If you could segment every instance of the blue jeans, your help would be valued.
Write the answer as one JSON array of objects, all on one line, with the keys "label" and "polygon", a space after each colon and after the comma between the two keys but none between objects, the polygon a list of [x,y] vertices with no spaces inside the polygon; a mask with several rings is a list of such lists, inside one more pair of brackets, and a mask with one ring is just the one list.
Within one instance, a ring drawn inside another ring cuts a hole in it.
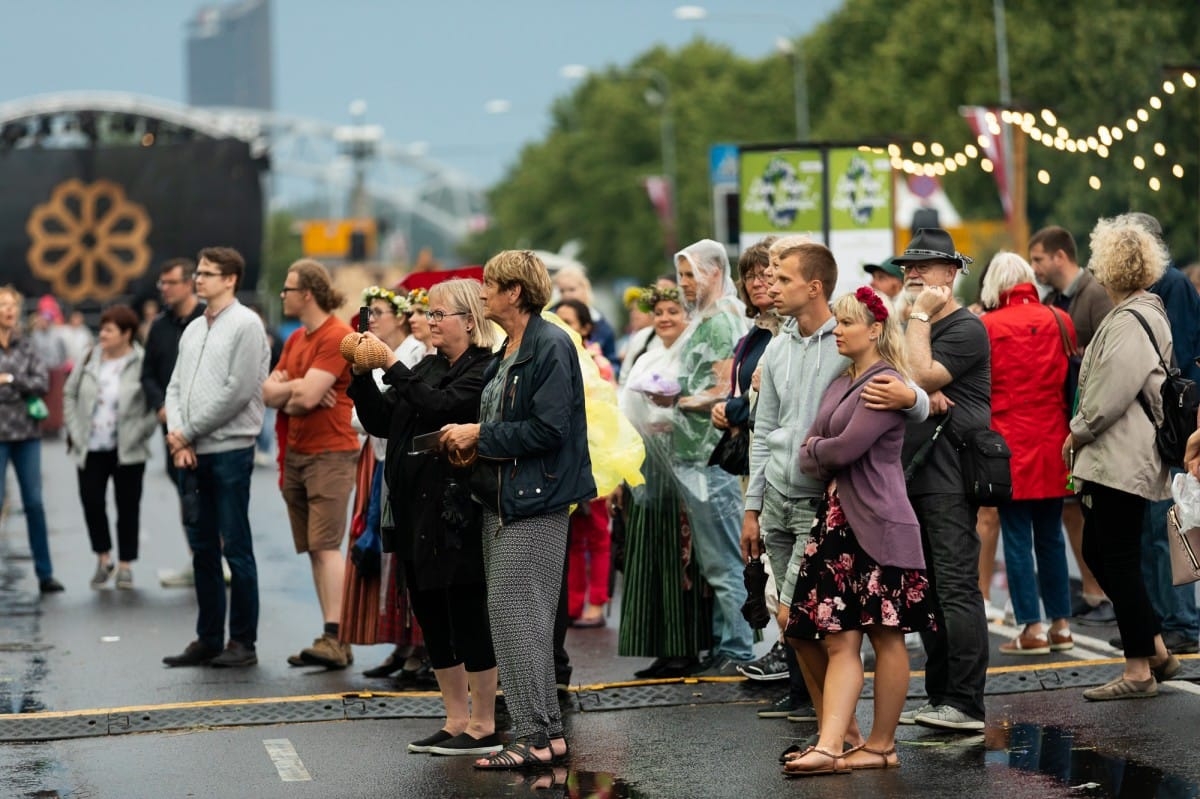
[{"label": "blue jeans", "polygon": [[26,520],[29,543],[35,567],[35,572],[39,582],[51,578],[53,571],[48,541],[48,533],[42,497],[40,449],[42,441],[35,439],[0,442],[0,505],[4,504],[5,478],[8,462],[12,462],[18,481],[22,504]]},{"label": "blue jeans", "polygon": [[256,439],[256,447],[258,451],[270,454],[275,436],[276,409],[268,407],[264,411],[264,415],[262,427]]},{"label": "blue jeans", "polygon": [[259,605],[257,573],[248,514],[249,499],[254,450],[252,446],[239,450],[197,455],[197,468],[179,470],[180,492],[184,508],[184,526],[193,555],[196,594],[199,611],[196,629],[198,639],[211,649],[222,649],[225,642],[226,589],[221,564],[222,554],[228,563],[231,574],[229,601],[229,638],[250,646],[256,642]]},{"label": "blue jeans", "polygon": [[1190,583],[1180,586],[1173,586],[1166,516],[1173,500],[1147,503],[1144,515],[1141,555],[1141,570],[1152,607],[1161,620],[1163,632],[1175,632],[1194,642],[1200,637],[1200,612],[1197,607],[1195,584]]},{"label": "blue jeans", "polygon": [[714,638],[712,654],[744,662],[752,658],[753,634],[740,612],[746,598],[740,545],[740,520],[742,516],[743,501],[738,479],[718,467],[695,464],[675,464],[674,471],[681,498],[685,504],[700,573],[711,588],[714,596],[713,630]]},{"label": "blue jeans", "polygon": [[[1038,605],[1039,592],[1047,617],[1052,620],[1065,619],[1071,616],[1068,570],[1061,521],[1063,502],[1061,498],[1033,500],[1019,500],[1000,506],[999,510],[1005,565],[1015,618],[1019,625],[1028,625],[1041,621]],[[1034,555],[1037,563],[1035,579]]]}]

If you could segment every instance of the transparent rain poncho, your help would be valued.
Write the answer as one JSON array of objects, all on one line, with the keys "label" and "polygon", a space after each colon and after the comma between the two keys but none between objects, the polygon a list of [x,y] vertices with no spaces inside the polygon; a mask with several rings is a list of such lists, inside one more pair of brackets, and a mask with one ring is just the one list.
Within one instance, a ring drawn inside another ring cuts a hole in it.
[{"label": "transparent rain poncho", "polygon": [[737,342],[747,331],[745,307],[738,297],[724,245],[705,238],[686,247],[674,256],[677,273],[683,287],[682,264],[690,265],[695,284],[693,319],[681,340],[683,344],[679,357],[680,398],[676,406],[674,453],[677,461],[705,465],[722,433],[711,425],[710,414],[712,406],[728,397],[732,383],[732,361]]},{"label": "transparent rain poncho", "polygon": [[675,423],[674,399],[679,393],[679,355],[682,350],[683,335],[669,348],[655,335],[644,353],[631,365],[626,382],[620,393],[620,410],[640,435],[644,443],[647,458],[653,460],[655,474],[669,472],[673,457],[673,438]]}]

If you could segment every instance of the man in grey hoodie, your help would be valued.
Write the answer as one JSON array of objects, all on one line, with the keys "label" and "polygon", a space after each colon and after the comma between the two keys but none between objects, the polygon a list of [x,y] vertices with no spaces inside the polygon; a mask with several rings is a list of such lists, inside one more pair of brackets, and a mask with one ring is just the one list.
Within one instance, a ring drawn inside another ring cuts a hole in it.
[{"label": "man in grey hoodie", "polygon": [[[825,489],[825,483],[800,473],[800,451],[826,388],[848,368],[849,360],[838,353],[832,332],[837,323],[828,305],[838,277],[836,261],[828,248],[799,235],[780,239],[771,248],[774,282],[770,290],[777,312],[785,319],[780,332],[768,345],[759,364],[762,369],[750,456],[750,479],[746,494],[741,541],[743,558],[749,559],[767,553],[779,590],[780,626],[784,628],[800,563],[815,517],[816,506]],[[867,407],[906,411],[910,418],[923,420],[929,412],[928,394],[893,378],[880,377],[870,388],[879,399]],[[811,696],[819,703],[821,686],[813,683],[810,674],[805,676]],[[810,717],[795,706],[791,718]],[[793,689],[792,700],[798,706],[799,692]]]}]

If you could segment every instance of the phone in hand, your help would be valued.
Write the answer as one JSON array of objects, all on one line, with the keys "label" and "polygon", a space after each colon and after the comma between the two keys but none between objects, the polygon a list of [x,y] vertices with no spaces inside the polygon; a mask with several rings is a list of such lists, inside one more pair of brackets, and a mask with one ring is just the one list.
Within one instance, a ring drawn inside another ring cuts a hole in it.
[{"label": "phone in hand", "polygon": [[370,312],[369,306],[361,306],[359,310],[357,332],[362,333],[368,332],[369,328]]}]

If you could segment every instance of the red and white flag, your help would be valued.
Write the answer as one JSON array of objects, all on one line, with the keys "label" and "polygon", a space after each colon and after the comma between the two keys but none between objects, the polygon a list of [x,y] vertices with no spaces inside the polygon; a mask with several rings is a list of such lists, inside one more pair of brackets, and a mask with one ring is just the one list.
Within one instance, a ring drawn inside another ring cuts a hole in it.
[{"label": "red and white flag", "polygon": [[1006,218],[1011,221],[1013,213],[1013,205],[1008,173],[1008,163],[1011,156],[1007,151],[1000,114],[996,109],[979,106],[965,106],[960,109],[976,138],[976,143],[993,165],[992,175],[996,182]]}]

